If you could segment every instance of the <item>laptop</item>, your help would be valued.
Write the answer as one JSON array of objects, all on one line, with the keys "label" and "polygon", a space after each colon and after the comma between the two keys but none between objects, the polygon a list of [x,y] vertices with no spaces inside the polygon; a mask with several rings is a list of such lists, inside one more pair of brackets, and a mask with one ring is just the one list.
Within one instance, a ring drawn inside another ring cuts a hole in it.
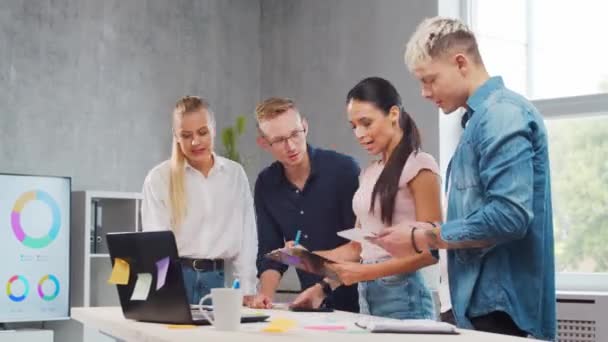
[{"label": "laptop", "polygon": [[[115,258],[121,258],[130,264],[129,281],[127,285],[116,285],[120,302],[124,316],[129,319],[147,322],[174,324],[210,325],[210,323],[198,310],[191,307],[188,301],[183,279],[181,266],[179,262],[175,238],[172,231],[155,231],[151,232],[110,233],[106,235],[108,249],[113,265]],[[152,283],[146,300],[131,300],[137,278],[137,273],[148,273],[152,275]],[[157,277],[156,262],[168,256],[170,260],[164,286],[156,291]],[[241,319],[242,323],[267,321],[268,315],[243,313]],[[212,307],[206,307],[211,316],[213,315]]]}]

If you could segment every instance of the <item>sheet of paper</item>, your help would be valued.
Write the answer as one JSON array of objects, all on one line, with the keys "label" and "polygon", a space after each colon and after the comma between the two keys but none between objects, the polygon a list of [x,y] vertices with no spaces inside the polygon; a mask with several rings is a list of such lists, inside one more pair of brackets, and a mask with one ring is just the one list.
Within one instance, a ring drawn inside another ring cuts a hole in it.
[{"label": "sheet of paper", "polygon": [[375,234],[369,231],[361,229],[362,228],[351,228],[353,229],[349,229],[338,232],[337,235],[350,240],[362,243],[360,242],[366,242],[365,238],[368,237],[373,237],[376,235]]},{"label": "sheet of paper", "polygon": [[137,273],[137,280],[130,300],[140,300],[142,301],[147,300],[151,285],[152,281],[152,275],[149,273]]},{"label": "sheet of paper", "polygon": [[170,262],[170,257],[166,257],[156,262],[157,273],[157,277],[156,290],[160,289],[165,285],[166,279],[167,274]]},{"label": "sheet of paper", "polygon": [[123,259],[119,258],[114,258],[114,264],[109,280],[108,278],[108,283],[113,284],[121,285],[125,285],[129,283],[130,268],[129,263]]}]

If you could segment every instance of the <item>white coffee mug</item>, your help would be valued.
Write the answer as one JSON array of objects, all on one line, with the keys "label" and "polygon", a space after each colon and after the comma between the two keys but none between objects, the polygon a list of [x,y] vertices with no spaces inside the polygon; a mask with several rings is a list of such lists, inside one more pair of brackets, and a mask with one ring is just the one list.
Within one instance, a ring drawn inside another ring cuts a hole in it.
[{"label": "white coffee mug", "polygon": [[[199,302],[199,310],[209,321],[216,329],[224,331],[235,331],[239,328],[241,320],[241,310],[243,298],[242,291],[239,289],[227,288],[211,288],[211,293],[203,297]],[[213,319],[206,310],[203,309],[203,302],[209,298],[211,298],[213,302]]]}]

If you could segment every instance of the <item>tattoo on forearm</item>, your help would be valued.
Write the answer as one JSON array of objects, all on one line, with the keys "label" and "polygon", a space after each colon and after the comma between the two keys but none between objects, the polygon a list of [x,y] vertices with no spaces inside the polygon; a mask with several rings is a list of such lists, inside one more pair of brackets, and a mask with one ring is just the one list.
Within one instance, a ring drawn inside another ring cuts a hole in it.
[{"label": "tattoo on forearm", "polygon": [[489,241],[473,241],[451,242],[449,243],[442,240],[440,236],[440,227],[425,230],[425,236],[427,244],[429,249],[452,249],[475,248],[482,248],[491,246],[493,243]]},{"label": "tattoo on forearm", "polygon": [[425,236],[427,244],[429,249],[438,249],[442,248],[440,243],[441,239],[439,237],[439,233],[438,229],[434,228],[433,229],[429,229],[425,230]]}]

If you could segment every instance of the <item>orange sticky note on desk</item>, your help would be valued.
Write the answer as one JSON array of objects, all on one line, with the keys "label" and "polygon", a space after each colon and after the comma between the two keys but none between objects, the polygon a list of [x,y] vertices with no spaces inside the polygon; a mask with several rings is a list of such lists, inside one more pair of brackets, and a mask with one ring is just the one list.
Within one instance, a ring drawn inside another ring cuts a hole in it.
[{"label": "orange sticky note on desk", "polygon": [[120,258],[114,258],[114,265],[109,280],[108,278],[108,283],[112,284],[123,285],[128,284],[130,271],[130,267],[128,262]]}]

